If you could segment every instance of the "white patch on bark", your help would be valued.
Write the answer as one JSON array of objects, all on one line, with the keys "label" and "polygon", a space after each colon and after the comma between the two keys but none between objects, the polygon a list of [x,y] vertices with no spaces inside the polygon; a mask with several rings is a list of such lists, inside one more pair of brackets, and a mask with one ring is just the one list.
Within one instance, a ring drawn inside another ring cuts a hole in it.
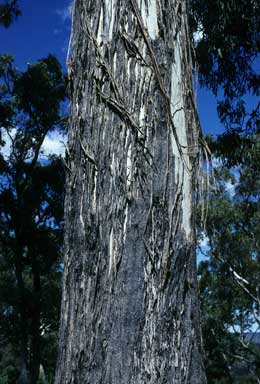
[{"label": "white patch on bark", "polygon": [[83,178],[82,185],[81,199],[80,204],[80,221],[82,225],[83,231],[85,228],[85,226],[83,218],[83,209],[84,201],[83,201],[85,193],[85,173]]},{"label": "white patch on bark", "polygon": [[140,110],[139,121],[141,126],[144,125],[145,119],[145,109],[144,105],[142,105]]},{"label": "white patch on bark", "polygon": [[184,169],[183,172],[184,172],[183,187],[182,209],[183,216],[182,217],[183,223],[183,227],[185,231],[187,238],[190,236],[192,227],[191,222],[192,211],[191,200],[190,195],[191,197],[191,184],[190,175],[187,171],[183,164]]},{"label": "white patch on bark", "polygon": [[126,147],[128,144],[127,151],[126,162],[127,180],[127,185],[128,187],[131,183],[132,173],[132,143],[128,143],[129,139],[129,137],[130,133],[128,129],[126,139]]},{"label": "white patch on bark", "polygon": [[[126,76],[129,80],[130,78],[130,68],[131,60],[129,59],[128,61],[126,58],[127,63],[127,67]],[[125,53],[125,57],[127,57],[127,53]]]},{"label": "white patch on bark", "polygon": [[100,14],[99,23],[97,35],[97,42],[100,44],[102,40],[103,32],[103,6],[101,6]]},{"label": "white patch on bark", "polygon": [[[181,55],[180,48],[175,49],[175,60],[172,66],[171,83],[171,110],[177,135],[180,143],[183,146],[187,146],[186,124],[185,119],[183,97],[182,74],[182,59]],[[175,141],[176,150],[177,150],[176,155],[178,152],[177,145]]]},{"label": "white patch on bark", "polygon": [[109,269],[108,273],[110,276],[112,268],[115,262],[114,247],[114,232],[112,227],[109,238]]},{"label": "white patch on bark", "polygon": [[114,153],[112,154],[111,169],[111,173],[114,177],[116,173],[116,166]]},{"label": "white patch on bark", "polygon": [[104,2],[102,3],[100,15],[98,31],[97,36],[97,40],[100,45],[101,41],[107,42],[112,40],[113,34],[113,29],[115,18],[115,4],[116,0],[104,0]]},{"label": "white patch on bark", "polygon": [[177,352],[175,352],[175,359],[174,364],[175,368],[178,368],[179,364],[179,357]]},{"label": "white patch on bark", "polygon": [[[190,168],[189,157],[186,153],[188,149],[187,135],[184,108],[182,73],[182,57],[180,49],[175,49],[175,59],[172,66],[171,83],[171,111],[173,118],[174,125],[178,139],[182,149],[183,154],[182,157],[173,134],[171,134],[171,142],[173,155],[175,156],[175,171],[176,177],[179,172],[180,178],[180,183],[183,179],[182,194],[182,226],[186,234],[187,238],[190,236],[192,227],[191,224],[192,209],[190,196],[191,192],[191,179],[187,167]],[[180,47],[179,43],[176,47]]]},{"label": "white patch on bark", "polygon": [[107,18],[105,18],[105,26],[106,38],[107,36],[110,41],[112,39],[114,22],[115,18],[115,0],[105,0],[106,8],[106,12]]},{"label": "white patch on bark", "polygon": [[127,231],[126,232],[127,227],[128,215],[128,205],[127,203],[125,211],[125,215],[123,229],[123,243],[125,244],[126,239],[126,235]]},{"label": "white patch on bark", "polygon": [[115,51],[113,58],[113,73],[115,74],[116,73],[117,59],[117,54]]},{"label": "white patch on bark", "polygon": [[141,0],[141,13],[144,24],[147,29],[149,35],[152,40],[156,39],[158,35],[158,29],[157,10],[157,6],[156,4],[157,0],[147,0],[148,3],[146,7],[145,0]]},{"label": "white patch on bark", "polygon": [[94,178],[93,194],[93,201],[92,203],[94,213],[96,210],[96,202],[97,186],[97,172],[98,171],[94,170],[95,173]]}]

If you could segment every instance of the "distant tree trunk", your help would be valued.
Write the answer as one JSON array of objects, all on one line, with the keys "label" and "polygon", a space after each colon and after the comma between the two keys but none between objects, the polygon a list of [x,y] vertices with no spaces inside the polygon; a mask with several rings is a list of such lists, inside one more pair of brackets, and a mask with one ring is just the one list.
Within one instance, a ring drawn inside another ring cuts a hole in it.
[{"label": "distant tree trunk", "polygon": [[186,2],[171,0],[77,0],[74,4],[72,40],[73,57],[69,60],[69,76],[72,90],[71,103],[72,116],[69,131],[69,141],[67,191],[65,207],[65,264],[59,352],[55,384],[78,383],[105,384],[180,383],[206,384],[202,354],[195,256],[194,205],[195,170],[198,152],[198,131],[193,90],[191,55],[188,31]]},{"label": "distant tree trunk", "polygon": [[20,352],[20,372],[18,382],[18,384],[29,384],[28,365],[28,357],[27,344],[28,340],[27,339],[27,335],[25,335],[21,337]]},{"label": "distant tree trunk", "polygon": [[31,377],[30,384],[36,384],[38,380],[40,371],[41,353],[41,338],[40,331],[41,309],[41,284],[39,266],[36,260],[36,256],[34,255],[33,263],[32,267],[33,277],[33,305],[32,322],[31,339],[32,337],[31,344]]},{"label": "distant tree trunk", "polygon": [[19,299],[19,311],[20,317],[19,322],[20,338],[19,342],[20,356],[20,368],[19,366],[20,372],[18,382],[18,384],[29,384],[28,365],[28,328],[26,310],[25,290],[22,271],[21,258],[19,258],[21,253],[18,250],[18,255],[19,255],[16,259],[15,271],[16,275],[18,291],[20,296]]}]

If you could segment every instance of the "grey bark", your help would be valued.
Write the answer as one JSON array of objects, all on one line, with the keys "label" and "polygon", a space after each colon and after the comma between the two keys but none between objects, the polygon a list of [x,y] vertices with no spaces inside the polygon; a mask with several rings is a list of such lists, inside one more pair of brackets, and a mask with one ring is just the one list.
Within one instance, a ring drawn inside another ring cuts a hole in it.
[{"label": "grey bark", "polygon": [[69,72],[72,116],[69,128],[69,141],[67,189],[65,207],[65,264],[59,351],[55,384],[98,383],[107,384],[180,383],[206,384],[203,364],[195,261],[194,190],[198,151],[198,127],[193,92],[191,55],[188,31],[186,2],[155,0],[146,1],[126,0],[77,0],[74,4],[72,38],[71,43],[72,55],[69,60]]}]

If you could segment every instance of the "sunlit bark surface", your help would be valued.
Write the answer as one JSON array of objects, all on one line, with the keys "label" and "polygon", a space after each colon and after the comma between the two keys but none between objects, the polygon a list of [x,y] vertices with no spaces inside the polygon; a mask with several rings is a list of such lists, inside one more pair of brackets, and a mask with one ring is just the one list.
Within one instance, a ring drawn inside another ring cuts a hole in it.
[{"label": "sunlit bark surface", "polygon": [[72,37],[70,46],[69,71],[72,115],[69,130],[67,193],[65,208],[66,225],[65,248],[65,265],[59,352],[55,384],[94,383],[110,384],[183,383],[202,384],[206,382],[203,367],[196,278],[194,216],[194,187],[198,153],[198,134],[193,89],[190,45],[188,37],[185,1],[166,0],[77,0],[74,4]]}]

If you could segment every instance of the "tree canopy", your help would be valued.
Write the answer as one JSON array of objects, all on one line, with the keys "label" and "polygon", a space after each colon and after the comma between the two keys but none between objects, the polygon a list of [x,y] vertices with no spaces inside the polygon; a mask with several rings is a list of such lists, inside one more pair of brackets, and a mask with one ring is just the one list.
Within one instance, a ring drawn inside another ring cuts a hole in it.
[{"label": "tree canopy", "polygon": [[12,22],[16,20],[18,16],[22,15],[21,14],[21,11],[17,0],[5,0],[0,3],[0,23],[3,27],[8,28]]},{"label": "tree canopy", "polygon": [[[260,77],[258,63],[260,48],[260,5],[258,0],[249,1],[245,0],[240,1],[226,0],[192,0],[190,17],[191,31],[196,33],[197,39],[194,43],[196,60],[198,64],[198,69],[200,84],[206,87],[214,93],[218,99],[218,114],[224,129],[223,134],[218,137],[214,145],[218,147],[218,153],[229,159],[229,164],[233,165],[239,163],[241,159],[241,149],[246,151],[251,144],[247,137],[258,132],[260,127],[260,105],[256,98],[260,93]],[[233,151],[233,157],[225,156],[229,151]]]},{"label": "tree canopy", "polygon": [[[259,265],[259,164],[259,131],[260,121],[258,96],[260,87],[260,78],[258,65],[260,45],[260,17],[258,1],[240,1],[226,0],[208,1],[192,0],[190,20],[195,39],[194,43],[195,49],[194,53],[198,68],[200,84],[212,91],[218,100],[218,114],[223,127],[223,133],[217,137],[206,137],[207,141],[218,166],[214,168],[215,179],[210,181],[214,192],[209,193],[209,210],[206,231],[209,240],[208,261],[201,262],[199,269],[205,347],[207,356],[207,373],[209,382],[220,383],[256,382],[259,377],[259,349],[254,341],[254,330],[259,331],[259,302],[258,283],[260,274]],[[238,373],[245,377],[239,380]]]},{"label": "tree canopy", "polygon": [[254,139],[256,144],[247,152],[243,153],[243,161],[240,166],[229,170],[221,165],[215,170],[216,188],[209,201],[209,212],[206,232],[209,239],[208,261],[201,262],[199,269],[204,334],[209,382],[213,382],[218,378],[222,378],[227,383],[236,383],[236,376],[240,369],[245,376],[245,382],[258,382],[260,371],[260,348],[259,344],[260,310],[259,280],[260,272],[260,248],[259,244],[260,212],[260,176],[259,172],[260,150],[260,139],[258,134]]},{"label": "tree canopy", "polygon": [[[51,55],[29,66],[25,72],[20,72],[13,66],[13,58],[9,55],[1,55],[0,60],[0,118],[2,150],[0,156],[0,277],[0,332],[1,348],[12,348],[20,364],[20,376],[29,373],[31,383],[36,383],[39,375],[40,363],[53,370],[53,355],[51,359],[49,350],[54,349],[59,317],[60,281],[62,270],[62,257],[61,259],[63,220],[64,168],[58,156],[49,156],[42,152],[42,145],[47,134],[52,130],[63,129],[61,118],[61,102],[65,100],[65,80],[59,63],[55,57]],[[52,336],[52,346],[46,347],[46,341]],[[19,368],[19,363],[15,368]]]}]

